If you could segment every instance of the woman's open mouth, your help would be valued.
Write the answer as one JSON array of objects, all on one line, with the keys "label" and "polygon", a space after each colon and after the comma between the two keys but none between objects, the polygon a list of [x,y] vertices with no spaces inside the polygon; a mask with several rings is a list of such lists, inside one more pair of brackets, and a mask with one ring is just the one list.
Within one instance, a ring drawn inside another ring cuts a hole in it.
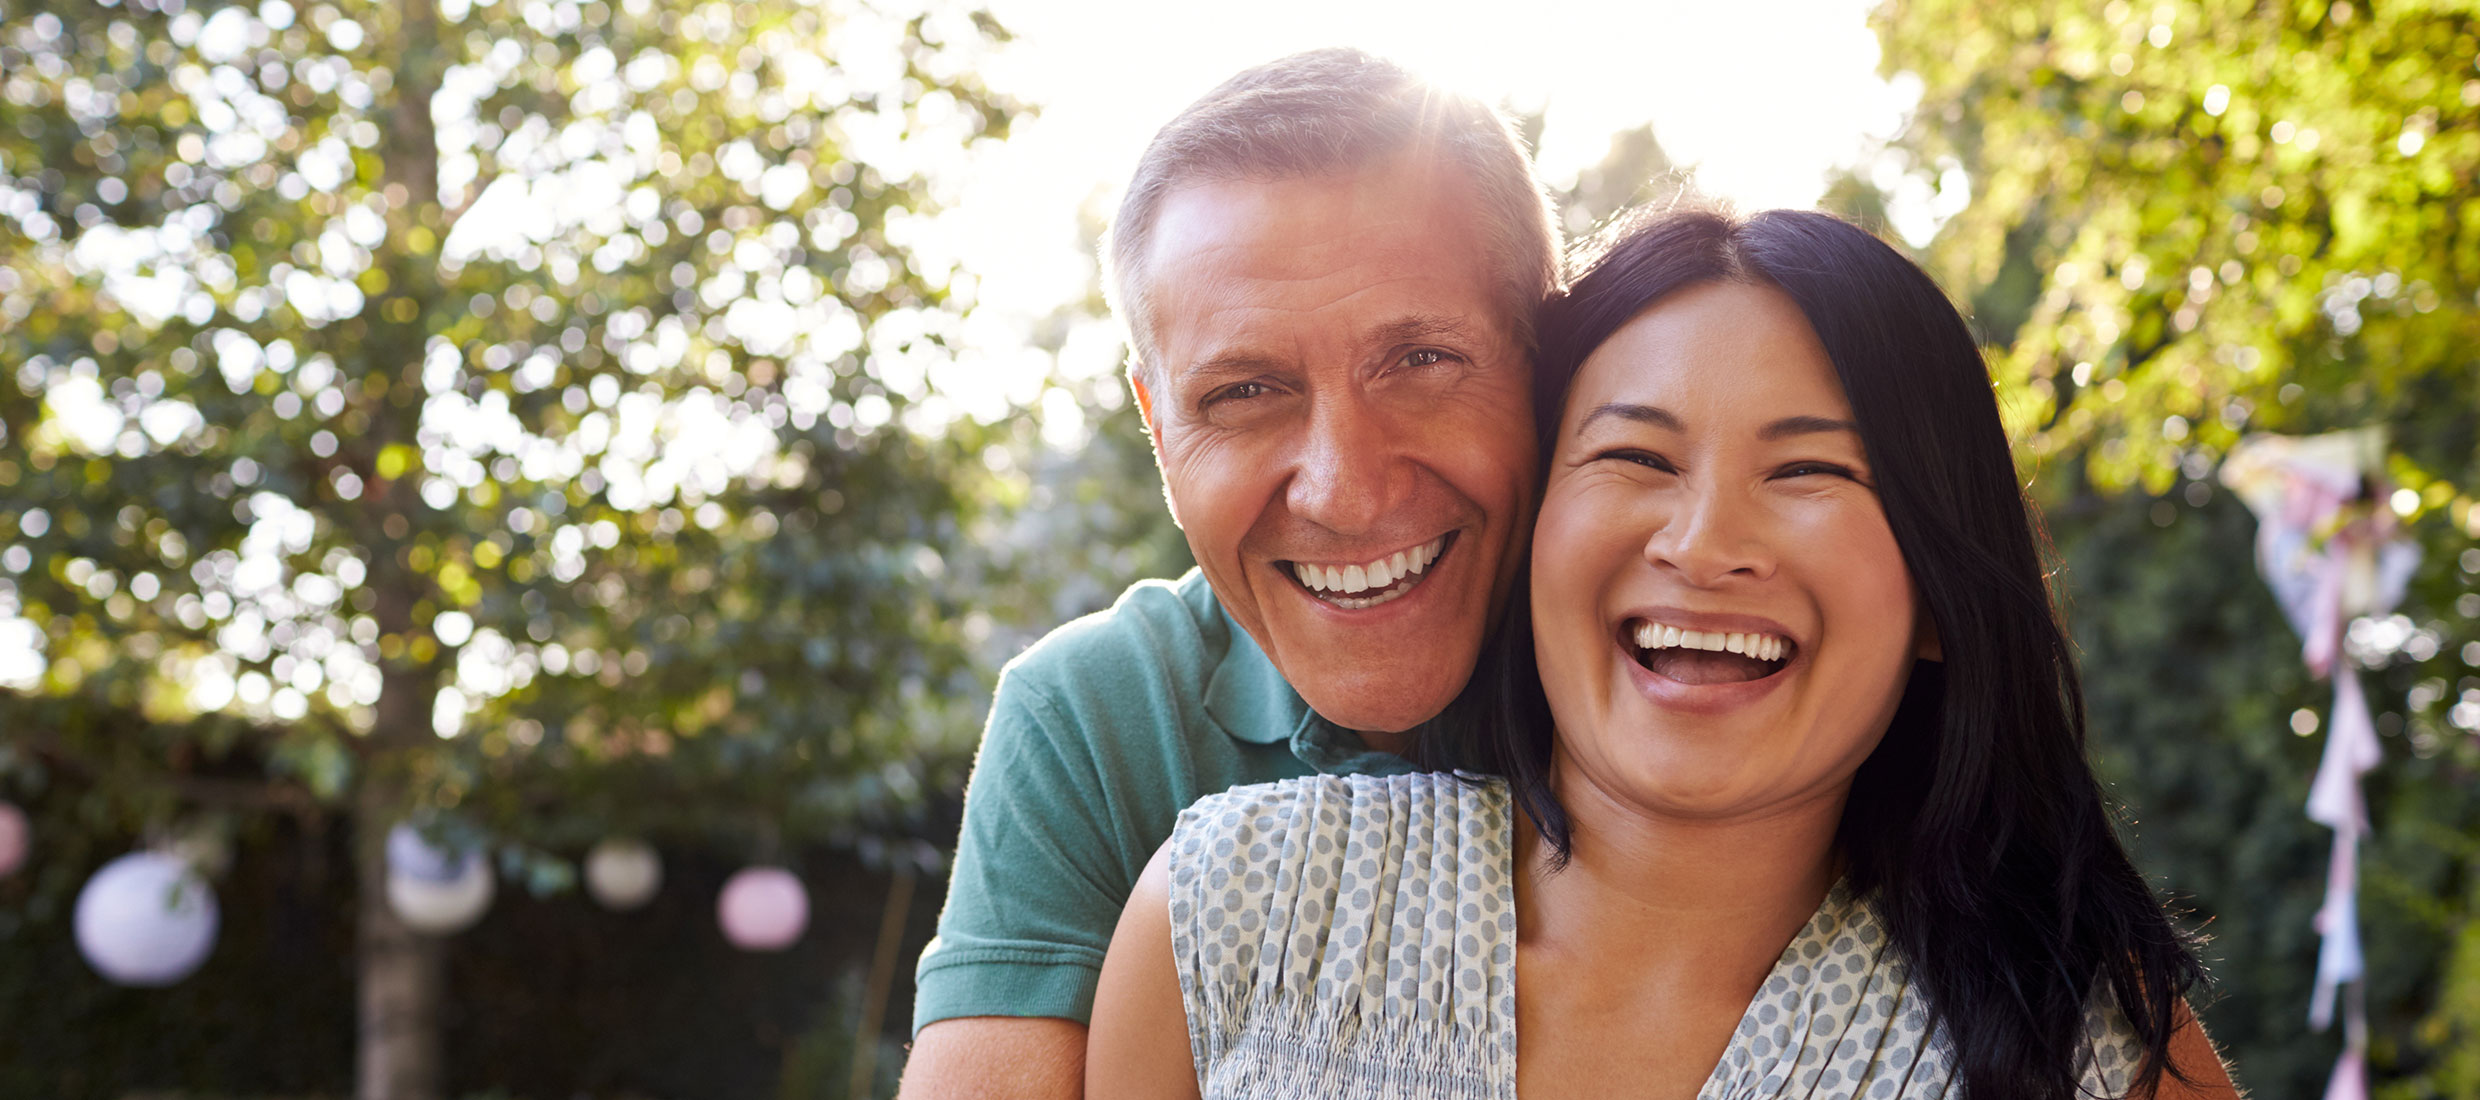
[{"label": "woman's open mouth", "polygon": [[1794,641],[1774,634],[1687,630],[1634,617],[1621,624],[1619,641],[1643,668],[1679,683],[1694,685],[1737,683],[1759,680],[1783,670],[1797,651]]},{"label": "woman's open mouth", "polygon": [[1424,544],[1368,562],[1344,564],[1279,561],[1274,564],[1316,599],[1350,611],[1372,607],[1399,599],[1424,582],[1430,569],[1452,548],[1460,532],[1451,531]]}]

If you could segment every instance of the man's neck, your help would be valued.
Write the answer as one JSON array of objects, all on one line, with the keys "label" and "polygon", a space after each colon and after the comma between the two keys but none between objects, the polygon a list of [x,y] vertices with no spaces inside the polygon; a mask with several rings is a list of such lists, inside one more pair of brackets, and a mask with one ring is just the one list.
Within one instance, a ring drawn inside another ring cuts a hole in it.
[{"label": "man's neck", "polygon": [[1398,756],[1409,756],[1409,750],[1415,740],[1419,727],[1412,730],[1400,731],[1353,731],[1368,749]]}]

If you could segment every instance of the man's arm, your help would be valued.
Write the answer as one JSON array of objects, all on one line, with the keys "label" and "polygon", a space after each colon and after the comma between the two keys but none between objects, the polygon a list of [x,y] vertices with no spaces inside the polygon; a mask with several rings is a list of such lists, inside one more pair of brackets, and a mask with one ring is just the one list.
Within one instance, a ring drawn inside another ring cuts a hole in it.
[{"label": "man's arm", "polygon": [[902,1081],[905,1100],[961,1100],[980,1097],[1071,1098],[1080,1095],[1087,1016],[1103,955],[1134,874],[1112,821],[1113,798],[1087,738],[1039,686],[1041,677],[1018,669],[1003,677],[970,782],[947,903],[939,923],[939,937],[924,954],[917,972],[917,1038]]},{"label": "man's arm", "polygon": [[946,1019],[927,1026],[915,1038],[899,1091],[899,1100],[1075,1100],[1082,1095],[1087,1027],[1074,1021],[1056,1018],[983,1016]]}]

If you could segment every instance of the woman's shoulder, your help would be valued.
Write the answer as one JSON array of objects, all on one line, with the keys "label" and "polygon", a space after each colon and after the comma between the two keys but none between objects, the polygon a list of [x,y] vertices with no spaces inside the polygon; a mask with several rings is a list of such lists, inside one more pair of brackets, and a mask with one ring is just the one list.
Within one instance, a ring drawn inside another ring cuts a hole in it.
[{"label": "woman's shoulder", "polygon": [[1308,826],[1331,830],[1410,827],[1414,822],[1452,813],[1457,819],[1503,814],[1509,801],[1503,780],[1457,772],[1422,772],[1391,775],[1319,774],[1236,787],[1200,798],[1180,815],[1174,838],[1184,833],[1227,833],[1234,830]]},{"label": "woman's shoulder", "polygon": [[2076,1059],[2085,1096],[2126,1097],[2143,1064],[2145,1045],[2121,1009],[2107,981],[2098,982],[2086,1005]]},{"label": "woman's shoulder", "polygon": [[1390,776],[1317,776],[1238,788],[1199,801],[1185,814],[1166,849],[1169,926],[1199,1066],[1218,1080],[1242,1083],[1300,1061],[1303,1050],[1343,1059],[1318,1071],[1359,1074],[1384,1065],[1426,1081],[1449,1063],[1489,1080],[1512,1057],[1514,918],[1510,810],[1503,783],[1441,772]]}]

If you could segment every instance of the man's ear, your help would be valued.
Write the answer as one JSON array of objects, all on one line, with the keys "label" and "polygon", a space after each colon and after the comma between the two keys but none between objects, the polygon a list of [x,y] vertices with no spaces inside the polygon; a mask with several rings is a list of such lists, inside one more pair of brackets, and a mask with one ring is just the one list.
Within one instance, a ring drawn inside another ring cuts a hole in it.
[{"label": "man's ear", "polygon": [[1132,362],[1128,370],[1128,380],[1138,405],[1139,412],[1149,439],[1157,436],[1152,406],[1150,389],[1145,380],[1143,367]]},{"label": "man's ear", "polygon": [[1146,381],[1144,367],[1132,361],[1128,373],[1128,379],[1157,464],[1158,474],[1162,475],[1164,500],[1176,527],[1184,529],[1176,500],[1170,490],[1169,480],[1163,464],[1161,433],[1153,411],[1151,390]]}]

